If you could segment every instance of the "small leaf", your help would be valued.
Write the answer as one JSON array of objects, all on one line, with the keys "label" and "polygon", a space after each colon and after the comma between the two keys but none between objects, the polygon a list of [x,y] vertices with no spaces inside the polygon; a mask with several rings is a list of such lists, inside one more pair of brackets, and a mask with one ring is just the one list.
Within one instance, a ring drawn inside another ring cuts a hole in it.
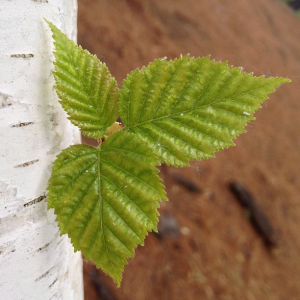
[{"label": "small leaf", "polygon": [[54,208],[61,234],[67,233],[71,239],[75,250],[81,250],[85,257],[94,261],[96,265],[106,272],[120,285],[123,270],[128,258],[133,256],[137,244],[143,244],[148,231],[157,230],[158,213],[157,209],[161,200],[166,198],[161,179],[157,176],[158,171],[155,167],[158,162],[152,151],[133,134],[120,131],[110,136],[104,143],[97,148],[86,145],[76,145],[64,150],[57,158],[54,164],[49,186],[48,203],[48,208]]},{"label": "small leaf", "polygon": [[149,145],[158,156],[161,162],[165,162],[170,165],[181,166],[187,165],[190,160],[206,158],[213,156],[215,152],[233,145],[233,140],[240,134],[245,132],[244,127],[249,121],[254,119],[253,114],[274,90],[289,79],[275,78],[255,77],[251,74],[244,73],[238,68],[233,68],[226,63],[211,61],[209,57],[201,58],[191,58],[187,55],[173,61],[157,60],[140,70],[135,70],[129,74],[123,84],[121,92],[121,118],[128,131],[136,134]]},{"label": "small leaf", "polygon": [[106,132],[106,128],[110,126],[118,117],[118,113],[119,91],[116,80],[111,75],[105,64],[100,62],[96,56],[91,54],[86,50],[84,50],[73,42],[54,25],[47,21],[53,33],[54,43],[56,52],[54,52],[56,60],[54,63],[55,67],[54,75],[56,84],[55,89],[63,107],[69,115],[71,122],[79,127],[84,135],[91,138],[101,138]]}]

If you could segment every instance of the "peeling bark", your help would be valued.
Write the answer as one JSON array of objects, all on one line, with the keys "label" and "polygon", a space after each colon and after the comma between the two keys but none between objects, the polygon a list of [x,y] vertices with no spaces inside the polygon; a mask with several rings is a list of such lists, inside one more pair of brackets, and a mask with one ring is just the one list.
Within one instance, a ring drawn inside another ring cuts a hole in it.
[{"label": "peeling bark", "polygon": [[15,1],[0,1],[0,160],[0,298],[13,300],[26,299],[83,299],[82,266],[81,253],[75,253],[67,236],[60,237],[53,210],[47,212],[46,189],[50,175],[52,163],[60,150],[80,141],[79,131],[71,125],[59,104],[53,87],[54,81],[51,72],[53,68],[53,44],[50,30],[42,18],[47,19],[55,24],[71,38],[76,39],[77,0],[13,0]]}]

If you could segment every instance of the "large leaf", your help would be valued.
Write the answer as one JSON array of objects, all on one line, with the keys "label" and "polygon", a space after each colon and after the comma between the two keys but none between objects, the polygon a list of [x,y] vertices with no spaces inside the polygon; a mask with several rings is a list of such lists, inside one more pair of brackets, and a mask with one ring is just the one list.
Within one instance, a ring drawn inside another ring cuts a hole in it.
[{"label": "large leaf", "polygon": [[157,60],[142,69],[131,72],[123,83],[121,94],[121,118],[128,131],[135,133],[149,145],[163,162],[177,166],[187,165],[190,160],[211,157],[217,151],[233,145],[233,139],[245,131],[244,127],[249,121],[254,119],[253,114],[274,90],[281,84],[290,80],[279,78],[255,77],[251,74],[244,73],[238,68],[233,68],[226,63],[211,61],[209,57],[201,58],[191,58],[185,55],[173,61]]},{"label": "large leaf", "polygon": [[71,239],[75,250],[81,250],[86,259],[92,259],[96,265],[112,276],[119,286],[121,280],[121,276],[128,257],[132,257],[137,244],[142,244],[148,231],[156,229],[158,218],[157,208],[161,199],[166,199],[164,189],[160,179],[157,175],[158,171],[155,167],[158,162],[152,151],[133,134],[118,132],[109,137],[103,144],[96,148],[86,145],[76,145],[64,150],[57,158],[54,164],[49,186],[48,206],[55,209],[59,226],[62,234],[67,233]]},{"label": "large leaf", "polygon": [[100,62],[96,56],[78,46],[72,41],[55,26],[49,22],[48,23],[53,33],[56,52],[54,52],[56,60],[54,63],[55,67],[54,75],[56,83],[55,87],[57,94],[61,100],[62,105],[69,115],[71,122],[79,127],[85,136],[93,138],[101,138],[106,132],[106,128],[110,126],[118,117],[118,113],[119,91],[116,80],[111,75],[105,64]]}]

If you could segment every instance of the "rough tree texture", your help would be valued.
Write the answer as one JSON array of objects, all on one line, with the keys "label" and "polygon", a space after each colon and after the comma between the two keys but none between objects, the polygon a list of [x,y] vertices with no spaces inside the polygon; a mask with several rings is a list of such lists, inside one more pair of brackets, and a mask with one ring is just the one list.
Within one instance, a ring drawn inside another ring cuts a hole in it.
[{"label": "rough tree texture", "polygon": [[67,236],[61,237],[55,221],[55,216],[52,210],[47,212],[45,192],[53,160],[61,149],[80,141],[79,133],[67,120],[64,113],[57,100],[53,85],[53,77],[51,73],[53,59],[51,33],[43,18],[50,20],[74,39],[76,35],[77,0],[17,0],[13,1],[1,1],[0,6],[0,135],[0,268],[0,299],[83,299],[82,284],[82,264],[80,252],[75,254]]}]

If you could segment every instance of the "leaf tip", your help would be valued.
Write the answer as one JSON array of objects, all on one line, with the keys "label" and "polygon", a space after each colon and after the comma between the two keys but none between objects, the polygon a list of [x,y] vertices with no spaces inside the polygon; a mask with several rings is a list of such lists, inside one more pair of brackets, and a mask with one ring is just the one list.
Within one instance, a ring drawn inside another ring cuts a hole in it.
[{"label": "leaf tip", "polygon": [[287,78],[279,77],[275,77],[279,79],[281,84],[286,83],[290,83],[293,81],[291,79]]}]

